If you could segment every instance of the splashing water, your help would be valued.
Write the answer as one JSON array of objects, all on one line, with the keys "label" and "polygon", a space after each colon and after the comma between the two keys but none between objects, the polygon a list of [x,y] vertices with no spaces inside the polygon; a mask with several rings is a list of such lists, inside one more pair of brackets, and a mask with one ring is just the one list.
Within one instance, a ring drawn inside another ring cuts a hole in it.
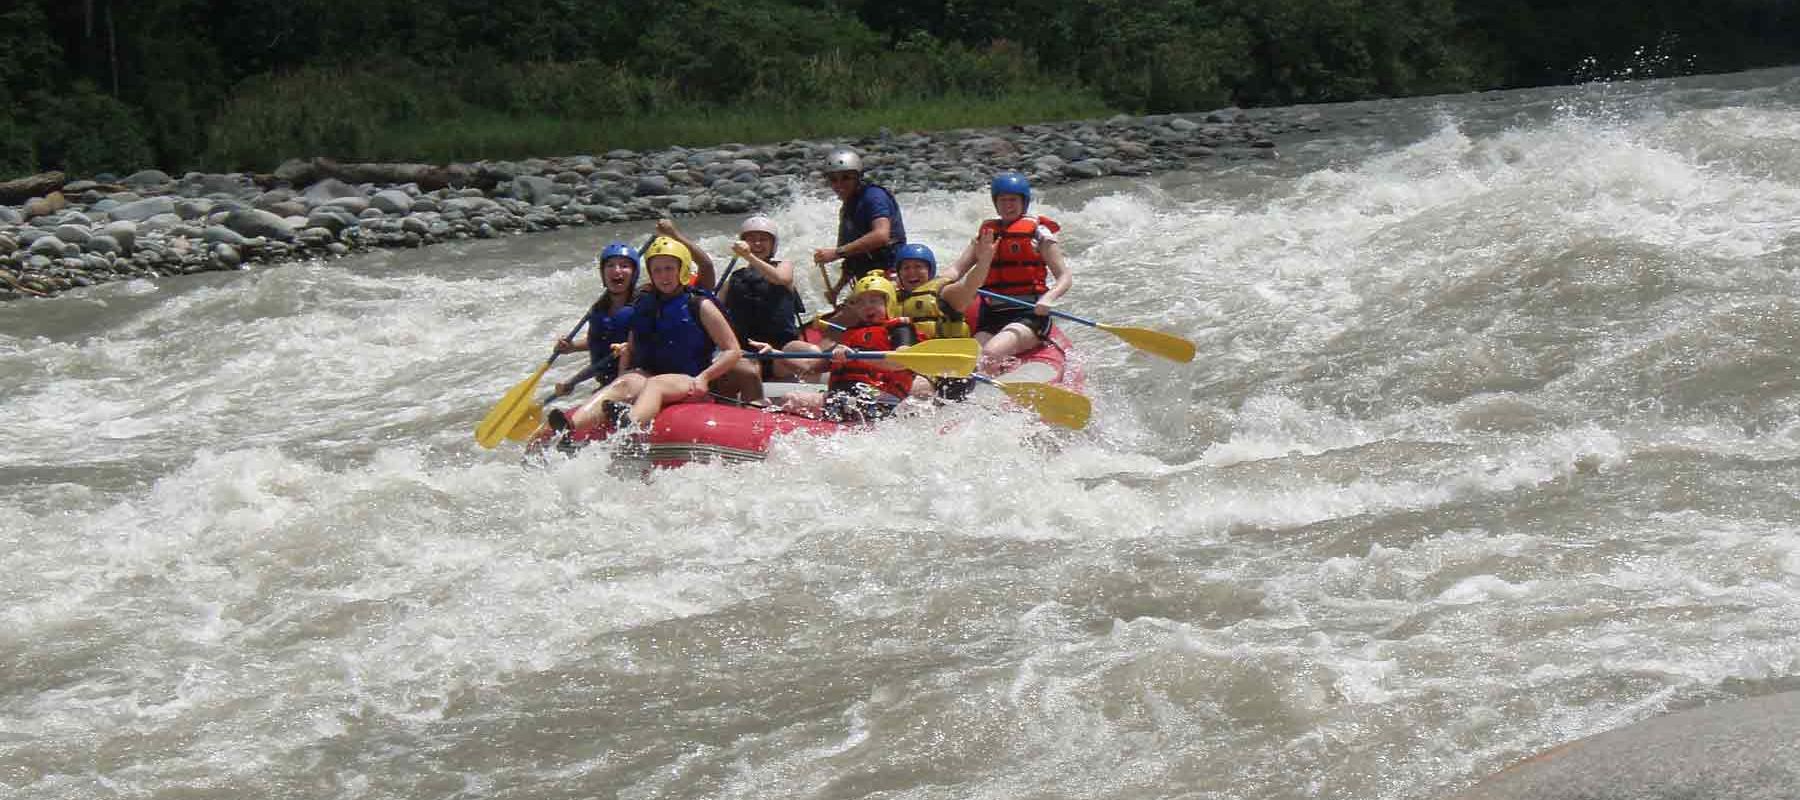
[{"label": "splashing water", "polygon": [[[1017,417],[966,407],[829,439],[779,440],[765,463],[622,476],[599,450],[537,470],[474,446],[468,431],[505,389],[528,374],[597,288],[590,251],[626,229],[581,230],[190,279],[109,285],[49,301],[0,305],[0,383],[9,417],[0,481],[0,784],[20,798],[185,794],[346,797],[1438,797],[1540,748],[1688,704],[1791,686],[1800,671],[1800,277],[1800,74],[1778,71],[1676,81],[1312,107],[1326,133],[1282,143],[1283,161],[1043,190],[1035,210],[1060,220],[1078,280],[1065,308],[1098,320],[1181,332],[1201,346],[1193,365],[1161,363],[1092,330],[1070,329],[1088,365],[1096,423],[1081,435],[1042,431]],[[989,209],[981,193],[904,196],[912,238],[954,256]],[[835,206],[821,191],[773,214],[810,297],[821,283],[805,256],[835,233]],[[711,252],[724,253],[735,219],[689,222]]]}]

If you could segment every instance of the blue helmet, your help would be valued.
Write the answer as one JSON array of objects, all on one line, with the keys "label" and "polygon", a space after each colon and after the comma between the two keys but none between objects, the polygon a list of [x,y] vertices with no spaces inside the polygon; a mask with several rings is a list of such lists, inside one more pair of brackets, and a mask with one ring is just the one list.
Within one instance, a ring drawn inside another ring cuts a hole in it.
[{"label": "blue helmet", "polygon": [[622,241],[613,241],[605,246],[600,252],[596,260],[596,266],[603,266],[607,260],[615,257],[622,256],[630,260],[633,264],[632,283],[635,287],[641,268],[642,260],[639,250]]},{"label": "blue helmet", "polygon": [[990,197],[998,197],[1002,195],[1017,195],[1022,197],[1026,208],[1029,208],[1031,200],[1031,189],[1029,181],[1022,173],[1002,173],[995,176],[990,183]]},{"label": "blue helmet", "polygon": [[919,243],[907,243],[899,248],[896,254],[894,263],[896,268],[903,262],[909,260],[922,260],[928,265],[929,276],[935,278],[937,271],[937,263],[934,252],[927,246]]}]

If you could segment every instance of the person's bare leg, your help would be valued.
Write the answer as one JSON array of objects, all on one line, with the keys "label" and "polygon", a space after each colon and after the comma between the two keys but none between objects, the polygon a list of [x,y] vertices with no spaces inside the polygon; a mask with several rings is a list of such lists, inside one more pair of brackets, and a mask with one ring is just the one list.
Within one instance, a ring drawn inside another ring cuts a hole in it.
[{"label": "person's bare leg", "polygon": [[984,372],[990,371],[1004,364],[1007,359],[1037,346],[1040,338],[1021,323],[1010,323],[986,340],[976,337],[982,345],[981,368]]},{"label": "person's bare leg", "polygon": [[634,371],[622,375],[572,412],[565,412],[570,429],[584,429],[597,423],[600,419],[602,404],[607,401],[631,402],[642,393],[648,380],[647,375]]},{"label": "person's bare leg", "polygon": [[664,406],[685,401],[692,392],[695,378],[684,374],[671,373],[652,377],[633,403],[630,413],[631,423],[647,431],[651,422]]},{"label": "person's bare leg", "polygon": [[806,392],[794,392],[785,396],[782,401],[782,407],[784,411],[814,418],[818,418],[822,414],[824,393],[808,391]]},{"label": "person's bare leg", "polygon": [[738,361],[731,370],[717,381],[715,390],[720,394],[730,396],[747,403],[759,401],[765,398],[761,373],[761,362],[746,358]]}]

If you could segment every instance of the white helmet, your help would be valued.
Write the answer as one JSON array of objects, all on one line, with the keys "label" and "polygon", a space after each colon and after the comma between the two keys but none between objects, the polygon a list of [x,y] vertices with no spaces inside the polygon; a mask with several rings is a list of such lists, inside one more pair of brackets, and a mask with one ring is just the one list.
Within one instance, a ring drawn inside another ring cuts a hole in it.
[{"label": "white helmet", "polygon": [[823,170],[826,175],[839,172],[855,172],[860,174],[863,170],[862,160],[857,153],[849,149],[840,149],[831,152],[826,158]]},{"label": "white helmet", "polygon": [[746,219],[741,223],[738,234],[741,239],[745,233],[758,232],[768,234],[778,245],[779,237],[775,224],[769,217],[762,215],[755,215]]}]

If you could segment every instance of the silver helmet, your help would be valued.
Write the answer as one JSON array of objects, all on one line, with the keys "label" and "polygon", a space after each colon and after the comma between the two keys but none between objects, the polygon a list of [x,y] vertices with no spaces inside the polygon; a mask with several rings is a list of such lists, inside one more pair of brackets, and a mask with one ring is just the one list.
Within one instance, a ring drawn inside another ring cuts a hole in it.
[{"label": "silver helmet", "polygon": [[754,232],[765,233],[778,243],[779,238],[776,227],[772,219],[763,215],[755,215],[744,220],[741,224],[739,230],[740,239],[744,234]]},{"label": "silver helmet", "polygon": [[826,157],[823,170],[827,174],[842,172],[854,172],[860,174],[863,170],[862,158],[854,151],[849,149],[840,149],[833,151]]}]

